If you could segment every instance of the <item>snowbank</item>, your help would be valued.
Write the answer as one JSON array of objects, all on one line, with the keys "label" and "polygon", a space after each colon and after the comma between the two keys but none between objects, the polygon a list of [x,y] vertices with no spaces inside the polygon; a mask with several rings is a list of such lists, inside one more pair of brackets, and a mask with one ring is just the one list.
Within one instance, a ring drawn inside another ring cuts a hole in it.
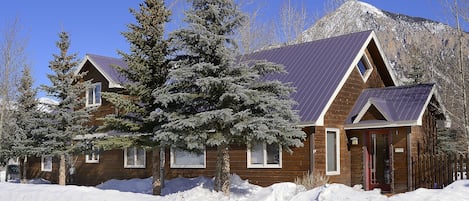
[{"label": "snowbank", "polygon": [[[308,191],[302,186],[287,182],[283,183],[278,183],[268,187],[262,187],[254,185],[234,175],[232,178],[231,193],[229,197],[225,196],[221,193],[213,192],[213,179],[204,177],[190,178],[176,178],[165,182],[166,187],[163,190],[163,196],[155,196],[147,195],[151,193],[151,178],[143,179],[117,180],[110,180],[96,187],[70,186],[62,186],[47,184],[38,185],[36,184],[30,184],[0,183],[0,200],[17,201],[92,201],[128,201],[132,200],[151,201],[174,201],[178,200],[193,201],[226,201],[230,200],[245,201],[341,201],[347,200],[360,201],[405,201],[409,200],[416,201],[469,201],[469,180],[464,180],[455,182],[444,189],[435,190],[429,189],[419,189],[415,191],[396,195],[389,198],[381,194],[379,190],[371,191],[365,191],[359,186],[351,187],[340,184],[331,184],[319,187]],[[35,182],[45,182],[42,180],[35,180]]]}]

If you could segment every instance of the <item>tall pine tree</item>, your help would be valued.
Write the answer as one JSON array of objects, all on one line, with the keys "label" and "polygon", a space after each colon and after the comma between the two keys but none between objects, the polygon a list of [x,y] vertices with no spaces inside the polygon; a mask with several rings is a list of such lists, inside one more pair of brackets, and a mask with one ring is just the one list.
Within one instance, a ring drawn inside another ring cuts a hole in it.
[{"label": "tall pine tree", "polygon": [[[163,174],[160,174],[160,168],[164,163],[164,153],[158,147],[158,143],[153,142],[148,136],[161,125],[162,119],[154,118],[150,118],[150,113],[161,106],[155,103],[155,97],[151,95],[154,90],[162,87],[166,81],[169,66],[167,59],[169,52],[168,47],[168,43],[164,38],[165,23],[169,21],[170,11],[165,8],[164,1],[160,0],[145,0],[140,6],[139,10],[130,9],[135,18],[137,23],[128,25],[129,31],[122,33],[130,44],[130,54],[119,52],[128,66],[128,68],[116,67],[127,80],[124,84],[125,93],[103,93],[104,98],[121,110],[118,114],[109,115],[104,119],[105,129],[111,129],[123,132],[135,134],[135,137],[125,140],[121,139],[115,140],[111,138],[105,141],[97,143],[105,146],[112,144],[113,147],[134,145],[139,146],[143,145],[153,147],[153,193],[159,195],[161,191]],[[162,165],[158,159],[162,160]]]},{"label": "tall pine tree", "polygon": [[66,185],[67,166],[66,159],[76,150],[82,145],[78,142],[73,142],[74,137],[78,135],[83,135],[87,133],[87,129],[86,124],[89,120],[89,114],[90,108],[85,108],[84,92],[90,83],[81,81],[83,74],[74,74],[78,65],[78,61],[75,54],[68,54],[70,43],[69,35],[65,31],[58,34],[60,39],[55,45],[59,48],[59,54],[53,54],[53,60],[49,62],[49,67],[54,74],[47,74],[52,86],[42,85],[42,89],[50,96],[56,99],[59,103],[56,105],[49,105],[52,112],[48,114],[49,126],[46,137],[48,141],[44,141],[42,146],[49,148],[48,152],[52,155],[60,157],[59,170],[59,185]]},{"label": "tall pine tree", "polygon": [[44,138],[41,131],[44,123],[42,120],[45,115],[45,112],[39,110],[38,105],[39,104],[36,98],[37,90],[32,88],[33,80],[29,68],[25,67],[20,82],[18,89],[19,95],[14,113],[15,121],[16,119],[16,131],[15,131],[11,150],[14,156],[19,158],[20,166],[20,177],[23,183],[26,179],[27,165],[27,158],[30,156],[40,156],[42,153],[41,142]]},{"label": "tall pine tree", "polygon": [[299,119],[296,112],[291,109],[294,102],[290,98],[290,94],[294,89],[278,81],[271,81],[260,79],[266,74],[284,72],[282,66],[267,62],[258,62],[242,63],[236,60],[237,52],[233,34],[242,22],[243,17],[233,0],[192,0],[192,7],[186,14],[186,21],[190,26],[174,32],[171,36],[178,53],[174,62],[174,69],[170,69],[169,80],[163,89],[155,92],[156,101],[164,106],[153,113],[154,117],[165,116],[168,122],[155,132],[155,139],[161,142],[187,150],[201,151],[207,147],[217,147],[217,163],[215,177],[215,190],[229,194],[229,182],[230,167],[229,148],[233,143],[250,145],[257,143],[279,144],[289,151],[289,147],[302,146],[301,140],[305,137],[305,133],[293,126]]}]

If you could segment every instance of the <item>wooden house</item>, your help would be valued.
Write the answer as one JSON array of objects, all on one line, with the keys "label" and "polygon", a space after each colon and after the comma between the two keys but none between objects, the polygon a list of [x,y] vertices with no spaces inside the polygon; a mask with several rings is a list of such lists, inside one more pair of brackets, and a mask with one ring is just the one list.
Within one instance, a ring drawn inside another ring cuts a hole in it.
[{"label": "wooden house", "polygon": [[[408,86],[396,86],[397,82],[385,57],[374,31],[366,31],[310,42],[257,52],[243,57],[244,60],[266,60],[284,65],[289,74],[270,75],[266,78],[290,82],[298,90],[292,96],[298,103],[295,109],[299,111],[301,121],[298,125],[308,134],[303,147],[293,149],[293,154],[286,153],[277,145],[259,144],[247,146],[243,145],[234,145],[230,146],[231,172],[252,183],[265,186],[277,182],[290,182],[308,172],[319,172],[329,177],[330,182],[352,185],[361,184],[367,190],[378,188],[391,192],[404,192],[410,188],[412,169],[410,158],[419,154],[436,152],[437,134],[437,122],[447,120],[444,114],[444,109],[438,100],[435,84],[423,84]],[[102,151],[95,154],[74,156],[74,183],[82,185],[95,185],[110,179],[120,179],[151,176],[152,152],[138,148],[130,148],[122,150]],[[88,54],[76,72],[88,71],[85,80],[92,80],[94,86],[87,91],[87,104],[100,106],[94,117],[100,117],[115,112],[115,108],[108,102],[99,96],[102,91],[122,91],[122,79],[112,65],[126,66],[120,59]],[[195,154],[171,148],[166,151],[165,177],[168,179],[178,177],[214,176],[216,155],[216,149],[208,147],[202,154]],[[56,161],[43,158],[30,161],[30,177],[43,177],[55,182],[58,174]],[[87,138],[111,136],[113,133],[91,133]],[[93,119],[94,125],[98,126],[102,123]]]}]

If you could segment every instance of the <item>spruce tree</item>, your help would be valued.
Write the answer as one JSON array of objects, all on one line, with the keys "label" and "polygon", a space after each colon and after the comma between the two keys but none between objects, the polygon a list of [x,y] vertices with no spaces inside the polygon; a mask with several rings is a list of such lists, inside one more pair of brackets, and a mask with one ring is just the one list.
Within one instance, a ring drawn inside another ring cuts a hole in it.
[{"label": "spruce tree", "polygon": [[14,112],[14,116],[16,121],[16,130],[14,133],[13,142],[11,147],[12,155],[19,158],[20,166],[20,177],[23,183],[26,179],[27,165],[27,158],[30,156],[39,156],[42,154],[41,141],[44,137],[41,132],[44,125],[42,120],[45,115],[46,114],[38,109],[38,102],[36,98],[37,90],[32,88],[33,80],[31,76],[30,69],[26,67],[24,68],[22,76],[20,80],[20,84],[18,88],[19,96],[17,100],[16,109]]},{"label": "spruce tree", "polygon": [[49,105],[52,111],[49,115],[47,124],[50,126],[46,129],[48,132],[46,136],[47,140],[43,142],[42,146],[46,147],[51,155],[60,157],[59,170],[59,185],[66,185],[67,166],[66,161],[70,154],[82,146],[80,142],[73,142],[74,137],[78,135],[83,135],[87,133],[87,129],[86,124],[89,120],[89,116],[90,108],[85,107],[84,93],[90,82],[82,82],[83,74],[75,74],[75,71],[78,66],[77,54],[68,54],[70,43],[69,35],[65,32],[59,32],[59,41],[55,43],[59,50],[59,54],[53,54],[53,60],[49,62],[49,67],[54,74],[47,74],[52,86],[42,85],[42,89],[50,96],[56,99],[59,103],[56,105]]},{"label": "spruce tree", "polygon": [[[105,129],[119,130],[121,132],[132,133],[136,135],[132,138],[123,139],[111,138],[99,143],[102,147],[111,145],[114,147],[134,145],[140,146],[145,145],[153,148],[153,193],[157,195],[161,194],[161,188],[163,183],[162,178],[163,174],[160,175],[160,162],[156,154],[161,153],[158,147],[158,143],[153,141],[149,136],[154,130],[158,129],[163,120],[158,118],[150,118],[150,113],[161,106],[155,103],[155,98],[152,94],[153,90],[160,88],[165,84],[168,71],[168,63],[167,59],[169,52],[168,43],[164,38],[165,23],[169,21],[170,11],[165,8],[164,1],[160,0],[145,0],[140,6],[139,10],[130,9],[135,18],[137,23],[128,25],[129,31],[122,33],[130,44],[130,53],[119,52],[128,66],[127,68],[116,66],[117,70],[128,80],[123,84],[124,88],[124,93],[103,93],[104,98],[120,109],[119,113],[106,116],[104,119]],[[159,158],[164,161],[164,151]]]},{"label": "spruce tree", "polygon": [[294,102],[290,98],[290,94],[295,90],[291,87],[276,80],[271,81],[263,79],[266,74],[284,72],[282,66],[272,63],[263,61],[241,62],[237,61],[237,46],[233,35],[241,23],[244,17],[233,0],[192,0],[192,7],[186,14],[186,21],[190,26],[174,32],[171,36],[175,47],[178,51],[174,63],[174,68],[169,71],[169,80],[163,89],[155,91],[156,101],[165,106],[154,111],[153,116],[165,116],[168,121],[159,130],[155,131],[155,137],[158,141],[191,151],[201,151],[207,147],[217,147],[217,163],[215,177],[215,190],[228,194],[230,185],[229,177],[230,169],[229,149],[231,144],[245,144],[249,146],[254,143],[281,144],[287,151],[291,147],[302,146],[302,140],[305,136],[304,132],[293,127],[299,118],[296,112],[291,109]]}]

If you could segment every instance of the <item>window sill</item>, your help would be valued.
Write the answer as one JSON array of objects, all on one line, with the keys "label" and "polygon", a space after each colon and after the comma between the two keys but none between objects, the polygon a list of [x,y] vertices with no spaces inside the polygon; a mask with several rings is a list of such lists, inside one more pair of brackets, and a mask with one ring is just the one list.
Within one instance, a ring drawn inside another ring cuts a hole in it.
[{"label": "window sill", "polygon": [[207,167],[204,165],[178,165],[172,164],[171,163],[170,168],[175,169],[181,168],[192,169],[204,169]]},{"label": "window sill", "polygon": [[124,168],[129,169],[145,169],[145,166],[124,166]]},{"label": "window sill", "polygon": [[280,165],[248,165],[247,168],[252,169],[280,169],[283,167]]}]

